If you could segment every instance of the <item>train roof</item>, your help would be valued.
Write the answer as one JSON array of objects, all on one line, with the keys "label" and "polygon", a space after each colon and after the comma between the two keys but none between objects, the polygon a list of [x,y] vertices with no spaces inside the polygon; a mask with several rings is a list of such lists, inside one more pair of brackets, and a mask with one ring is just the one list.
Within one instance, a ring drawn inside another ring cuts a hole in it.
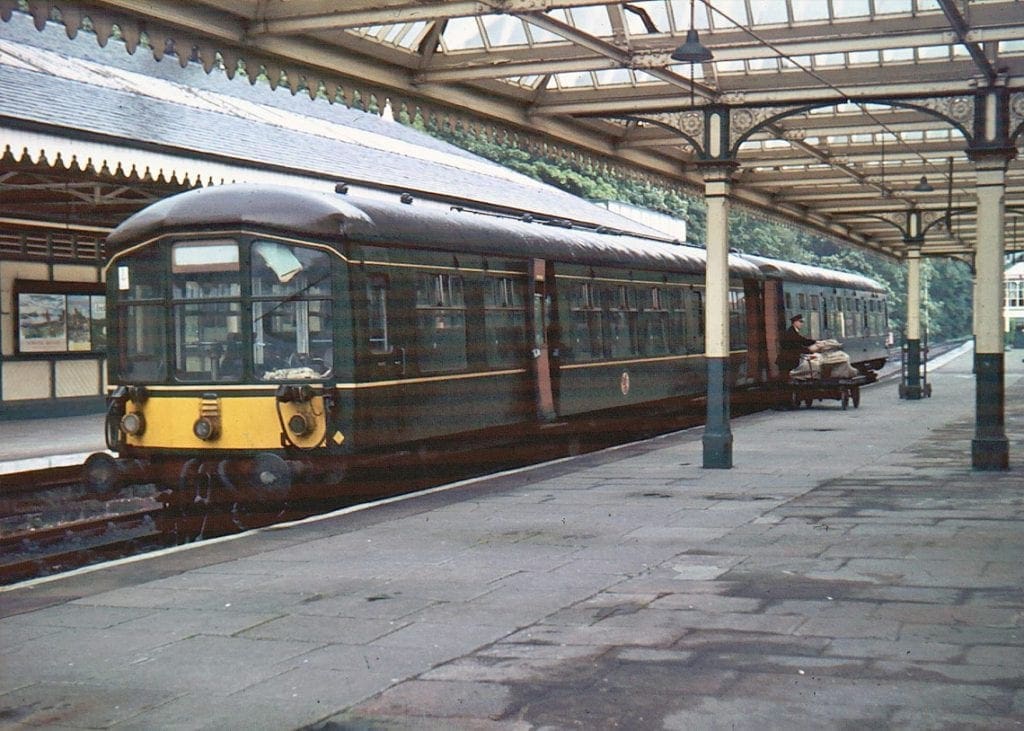
[{"label": "train roof", "polygon": [[[468,253],[544,258],[590,265],[604,265],[702,274],[706,262],[705,250],[621,230],[573,225],[568,220],[491,208],[460,205],[458,201],[412,197],[404,204],[399,193],[350,187],[347,193],[323,192],[282,186],[237,184],[193,190],[164,199],[131,216],[107,237],[108,251],[113,252],[162,234],[204,228],[250,228],[337,242],[348,239],[368,244],[395,244],[425,249],[450,248]],[[729,258],[733,277],[764,278],[756,264],[734,255]]]},{"label": "train roof", "polygon": [[883,295],[887,291],[881,283],[862,275],[848,273],[811,265],[795,263],[752,255],[741,255],[747,260],[755,265],[767,278],[779,278],[790,281],[875,292]]}]

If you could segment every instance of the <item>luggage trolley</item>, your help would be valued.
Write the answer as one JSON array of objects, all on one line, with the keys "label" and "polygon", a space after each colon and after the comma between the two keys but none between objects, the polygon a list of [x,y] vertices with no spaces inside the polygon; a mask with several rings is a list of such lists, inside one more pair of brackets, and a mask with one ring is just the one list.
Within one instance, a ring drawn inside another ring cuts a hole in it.
[{"label": "luggage trolley", "polygon": [[859,408],[860,398],[860,387],[869,382],[869,378],[863,374],[850,378],[832,378],[826,377],[807,379],[792,379],[788,382],[789,390],[789,404],[791,408],[799,408],[802,403],[809,409],[815,400],[821,401],[826,399],[839,400],[844,411],[850,403],[855,408]]}]

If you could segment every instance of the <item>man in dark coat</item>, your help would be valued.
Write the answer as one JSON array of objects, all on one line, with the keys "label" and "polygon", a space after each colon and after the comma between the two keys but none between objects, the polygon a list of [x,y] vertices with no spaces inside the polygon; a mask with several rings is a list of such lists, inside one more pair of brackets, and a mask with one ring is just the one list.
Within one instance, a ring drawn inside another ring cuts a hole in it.
[{"label": "man in dark coat", "polygon": [[803,317],[800,313],[791,318],[791,324],[781,338],[777,364],[779,368],[779,378],[785,380],[788,376],[789,372],[797,367],[800,363],[801,354],[809,352],[808,347],[816,342],[813,338],[805,338],[799,331],[803,324]]}]

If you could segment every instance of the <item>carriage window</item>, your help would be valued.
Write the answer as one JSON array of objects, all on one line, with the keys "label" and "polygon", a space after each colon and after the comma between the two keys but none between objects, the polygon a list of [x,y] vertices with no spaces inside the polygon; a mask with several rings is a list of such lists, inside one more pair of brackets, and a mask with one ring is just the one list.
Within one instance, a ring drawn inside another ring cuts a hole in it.
[{"label": "carriage window", "polygon": [[120,378],[128,381],[145,382],[161,381],[166,379],[166,312],[164,306],[154,305],[136,305],[125,308],[119,323],[123,347],[118,354],[118,368]]},{"label": "carriage window", "polygon": [[387,296],[388,288],[388,281],[385,275],[372,275],[367,284],[368,308],[368,325],[369,347],[370,352],[374,354],[385,354],[390,353],[392,349],[388,324]]},{"label": "carriage window", "polygon": [[238,244],[231,239],[175,243],[171,250],[171,282],[174,337],[173,345],[174,377],[181,381],[236,381],[242,378],[242,355],[240,349],[241,313],[241,288]]},{"label": "carriage window", "polygon": [[641,324],[641,346],[645,355],[663,355],[669,353],[669,313],[667,309],[667,299],[661,289],[657,287],[652,287],[644,291],[645,298],[642,305]]},{"label": "carriage window", "polygon": [[636,336],[637,304],[637,294],[635,288],[622,285],[606,288],[605,294],[608,305],[606,322],[608,327],[607,348],[607,355],[614,358],[629,357],[638,353],[638,345]]},{"label": "carriage window", "polygon": [[508,277],[488,277],[485,282],[484,300],[485,316],[486,351],[487,365],[494,367],[509,367],[521,364],[526,348],[526,333],[523,283]]},{"label": "carriage window", "polygon": [[570,299],[572,360],[585,361],[603,357],[604,341],[602,329],[603,317],[594,284],[590,282],[576,282],[572,288]]},{"label": "carriage window", "polygon": [[118,299],[125,300],[161,299],[165,296],[164,287],[166,280],[165,262],[156,256],[156,250],[152,251],[138,254],[120,261],[116,268]]},{"label": "carriage window", "polygon": [[747,332],[745,296],[743,290],[729,290],[730,343],[730,347],[736,349],[746,348],[747,343]]},{"label": "carriage window", "polygon": [[318,249],[260,240],[253,243],[251,261],[253,365],[256,377],[265,380],[315,379],[328,377],[333,369],[332,304],[331,256],[326,252]]},{"label": "carriage window", "polygon": [[466,336],[466,320],[462,278],[459,274],[443,273],[420,273],[417,279],[417,319],[419,339],[418,358],[419,367],[424,372],[435,372],[464,370],[467,365]]},{"label": "carriage window", "polygon": [[705,322],[703,296],[702,291],[694,289],[689,292],[689,302],[687,306],[687,352],[691,354],[705,353]]}]

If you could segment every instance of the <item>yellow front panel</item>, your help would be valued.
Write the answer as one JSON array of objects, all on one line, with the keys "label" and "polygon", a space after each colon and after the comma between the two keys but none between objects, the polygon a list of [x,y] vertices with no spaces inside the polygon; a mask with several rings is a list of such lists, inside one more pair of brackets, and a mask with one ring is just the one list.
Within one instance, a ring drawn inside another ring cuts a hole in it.
[{"label": "yellow front panel", "polygon": [[219,400],[221,419],[219,436],[203,442],[193,434],[193,424],[200,415],[201,393],[190,396],[151,395],[139,409],[132,402],[127,405],[127,412],[140,411],[143,415],[147,426],[140,437],[127,437],[127,444],[139,447],[181,449],[231,449],[254,450],[281,448],[281,420],[287,426],[289,418],[296,414],[302,414],[315,423],[312,432],[304,438],[289,434],[292,442],[301,447],[313,447],[323,441],[326,428],[323,399],[319,396],[304,404],[277,403],[272,392],[265,396],[241,396],[223,395]]}]

